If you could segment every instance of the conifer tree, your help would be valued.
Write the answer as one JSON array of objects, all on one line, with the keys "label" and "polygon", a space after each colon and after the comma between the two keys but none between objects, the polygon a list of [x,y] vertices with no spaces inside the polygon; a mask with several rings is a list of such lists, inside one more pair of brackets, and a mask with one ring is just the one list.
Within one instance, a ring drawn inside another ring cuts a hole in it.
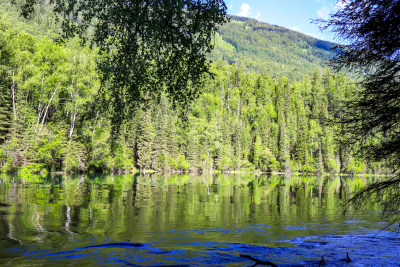
[{"label": "conifer tree", "polygon": [[241,139],[242,135],[242,131],[241,126],[239,121],[235,120],[234,121],[234,132],[233,136],[234,156],[234,164],[236,169],[240,169],[242,164],[242,155],[243,151]]},{"label": "conifer tree", "polygon": [[198,135],[196,129],[190,129],[187,138],[187,157],[191,167],[190,167],[193,172],[198,172],[200,168],[201,163],[200,146],[199,141],[197,137]]},{"label": "conifer tree", "polygon": [[311,94],[311,116],[314,118],[318,118],[320,114],[322,104],[324,101],[324,89],[322,84],[322,80],[318,70],[317,68],[314,73],[312,81]]},{"label": "conifer tree", "polygon": [[152,110],[147,108],[145,111],[140,111],[140,117],[139,130],[137,142],[137,163],[141,171],[150,169],[152,165],[152,150],[154,138],[154,131],[152,119],[152,114],[151,116]]},{"label": "conifer tree", "polygon": [[12,115],[11,98],[8,91],[3,89],[5,88],[0,85],[0,144],[4,142],[9,136],[12,123]]},{"label": "conifer tree", "polygon": [[296,157],[300,164],[303,165],[307,165],[308,163],[308,122],[306,117],[305,110],[302,104],[300,104],[300,106],[298,110],[298,128],[296,140]]},{"label": "conifer tree", "polygon": [[155,130],[154,144],[152,148],[152,157],[153,169],[158,170],[164,169],[167,167],[168,153],[167,146],[168,138],[168,132],[167,125],[169,113],[169,104],[166,95],[162,95],[161,98],[158,110],[156,110],[154,121],[154,132]]},{"label": "conifer tree", "polygon": [[233,150],[232,145],[232,137],[233,133],[232,132],[232,128],[230,125],[230,119],[228,115],[227,116],[228,111],[226,111],[225,115],[224,113],[224,118],[222,122],[222,128],[221,126],[222,136],[221,134],[222,142],[222,155],[221,170],[227,170],[232,167]]},{"label": "conifer tree", "polygon": [[9,65],[11,57],[11,53],[6,34],[6,27],[0,24],[0,87],[0,144],[4,142],[8,137],[12,122],[12,114],[11,85],[11,80],[9,70]]},{"label": "conifer tree", "polygon": [[280,107],[278,115],[279,135],[278,143],[279,151],[279,159],[282,165],[285,170],[288,168],[289,160],[288,145],[287,130],[285,116],[283,111],[283,107]]},{"label": "conifer tree", "polygon": [[169,157],[176,158],[178,157],[179,150],[178,149],[178,142],[177,121],[178,119],[175,114],[170,114],[167,118],[166,126],[167,134],[167,150]]},{"label": "conifer tree", "polygon": [[258,170],[260,167],[260,157],[262,153],[262,145],[261,138],[258,136],[257,135],[254,143],[253,152],[253,163],[256,169]]}]

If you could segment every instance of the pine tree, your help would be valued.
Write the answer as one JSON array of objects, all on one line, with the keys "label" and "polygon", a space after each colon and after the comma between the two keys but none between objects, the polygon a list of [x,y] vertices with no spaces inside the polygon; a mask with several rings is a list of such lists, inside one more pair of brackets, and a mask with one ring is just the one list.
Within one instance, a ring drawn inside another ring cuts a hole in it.
[{"label": "pine tree", "polygon": [[308,152],[307,154],[308,148],[307,150],[308,144],[308,122],[306,117],[305,110],[302,104],[301,103],[299,109],[298,114],[298,128],[296,142],[296,158],[300,164],[301,165],[307,165],[308,163]]},{"label": "pine tree", "polygon": [[[10,76],[8,72],[8,65],[11,55],[10,50],[8,46],[6,37],[3,32],[0,35],[0,144],[4,142],[8,137],[12,122],[12,107],[11,90],[10,92],[11,85]],[[0,24],[0,30],[5,30],[5,28]]]},{"label": "pine tree", "polygon": [[0,144],[2,143],[8,138],[10,130],[12,123],[12,108],[10,92],[8,88],[9,82],[8,84],[9,76],[8,78],[0,68]]},{"label": "pine tree", "polygon": [[262,151],[262,145],[261,138],[258,136],[256,136],[255,142],[253,148],[253,163],[257,171],[260,167],[260,158]]},{"label": "pine tree", "polygon": [[168,136],[167,125],[169,109],[168,102],[166,96],[162,94],[159,106],[154,119],[154,128],[155,134],[154,141],[152,149],[152,168],[156,170],[165,170],[167,166],[168,155],[167,146]]},{"label": "pine tree", "polygon": [[221,128],[222,134],[221,136],[222,140],[222,160],[220,168],[222,171],[225,170],[229,170],[232,166],[233,155],[232,142],[232,134],[231,129],[229,117],[227,114],[228,112],[224,113],[224,117]]},{"label": "pine tree", "polygon": [[242,160],[242,152],[243,150],[241,141],[242,131],[241,126],[239,121],[235,120],[234,121],[234,132],[233,136],[234,156],[234,165],[236,169],[240,169],[241,168]]},{"label": "pine tree", "polygon": [[139,127],[139,131],[137,143],[137,163],[141,170],[151,169],[152,157],[152,149],[154,138],[154,132],[151,114],[151,109],[144,110],[146,111],[141,111],[141,118]]},{"label": "pine tree", "polygon": [[320,112],[324,94],[324,89],[322,85],[322,81],[318,70],[315,70],[312,81],[311,94],[311,115],[314,119],[318,117]]},{"label": "pine tree", "polygon": [[187,157],[191,167],[191,171],[193,172],[197,172],[200,168],[201,162],[200,148],[199,141],[197,137],[198,135],[196,130],[194,129],[190,129],[188,134],[187,137]]},{"label": "pine tree", "polygon": [[286,123],[284,114],[282,106],[279,111],[278,117],[279,133],[278,145],[279,149],[279,160],[285,170],[285,172],[288,167],[289,161],[289,159],[288,142],[287,133]]},{"label": "pine tree", "polygon": [[177,124],[176,126],[177,119],[175,115],[174,114],[170,114],[167,118],[166,126],[167,136],[167,151],[169,156],[173,158],[177,158],[178,156],[178,149]]}]

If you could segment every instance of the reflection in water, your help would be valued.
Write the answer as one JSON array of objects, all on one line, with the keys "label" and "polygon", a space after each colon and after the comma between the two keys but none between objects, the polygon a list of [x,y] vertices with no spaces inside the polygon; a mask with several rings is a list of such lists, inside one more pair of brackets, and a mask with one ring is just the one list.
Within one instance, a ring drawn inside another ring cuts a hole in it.
[{"label": "reflection in water", "polygon": [[94,177],[52,176],[47,178],[3,176],[0,181],[0,263],[12,266],[67,264],[76,265],[125,265],[174,264],[205,265],[209,264],[241,266],[252,263],[238,254],[247,254],[279,264],[317,264],[322,255],[334,266],[348,252],[356,265],[400,264],[398,257],[400,240],[383,231],[376,235],[377,231],[385,226],[376,218],[379,210],[375,204],[368,203],[363,214],[347,216],[341,214],[340,206],[351,193],[377,178],[346,178],[342,177],[229,175],[203,176],[175,175],[169,176],[98,176]]}]

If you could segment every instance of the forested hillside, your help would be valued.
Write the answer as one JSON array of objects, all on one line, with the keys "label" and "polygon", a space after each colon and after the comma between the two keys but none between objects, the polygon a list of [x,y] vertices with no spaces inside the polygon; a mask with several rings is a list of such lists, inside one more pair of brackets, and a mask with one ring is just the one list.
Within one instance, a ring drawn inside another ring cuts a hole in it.
[{"label": "forested hillside", "polygon": [[290,80],[300,79],[306,74],[311,75],[316,68],[320,67],[324,68],[327,64],[327,59],[331,58],[335,53],[330,49],[334,46],[329,42],[320,40],[289,29],[257,21],[258,20],[241,17],[230,16],[230,22],[222,25],[216,38],[216,47],[212,54],[214,60],[222,59],[228,64],[235,63],[246,69],[260,73],[265,71],[275,78],[279,78],[283,75],[287,76]]},{"label": "forested hillside", "polygon": [[351,149],[340,146],[337,126],[329,126],[323,123],[326,119],[341,117],[340,110],[342,101],[350,97],[355,89],[353,82],[341,73],[335,75],[327,68],[320,68],[331,54],[328,44],[292,31],[251,20],[236,18],[222,28],[216,38],[216,48],[211,57],[215,59],[211,69],[215,75],[206,77],[202,86],[198,89],[201,93],[199,98],[186,109],[172,103],[166,93],[161,96],[159,101],[151,100],[138,107],[121,126],[117,137],[111,138],[111,114],[96,109],[100,79],[96,69],[98,58],[95,48],[83,46],[78,37],[60,45],[54,42],[57,35],[57,25],[49,15],[27,22],[17,18],[12,6],[2,1],[0,23],[0,167],[3,172],[42,173],[59,171],[66,172],[104,172],[140,170],[201,172],[242,170],[249,171],[282,171],[352,173],[384,170],[379,163],[366,164],[362,158],[354,158]]}]

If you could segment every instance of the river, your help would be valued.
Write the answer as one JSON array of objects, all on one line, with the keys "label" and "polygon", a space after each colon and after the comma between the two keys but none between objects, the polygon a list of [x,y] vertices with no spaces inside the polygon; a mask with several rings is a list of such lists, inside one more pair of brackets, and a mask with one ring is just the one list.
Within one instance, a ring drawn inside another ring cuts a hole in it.
[{"label": "river", "polygon": [[[328,266],[400,266],[400,236],[388,230],[382,230],[388,225],[380,220],[380,207],[373,202],[367,203],[358,214],[342,214],[342,204],[357,190],[379,178],[375,177],[313,176],[275,176],[244,174],[236,175],[192,176],[188,175],[152,176],[123,175],[119,176],[64,176],[35,177],[0,176],[0,266],[9,266],[172,266],[250,266],[255,263],[239,255],[242,254],[273,262],[279,266],[317,266],[322,255]],[[351,260],[350,264],[340,260],[346,257],[347,252]]]}]

